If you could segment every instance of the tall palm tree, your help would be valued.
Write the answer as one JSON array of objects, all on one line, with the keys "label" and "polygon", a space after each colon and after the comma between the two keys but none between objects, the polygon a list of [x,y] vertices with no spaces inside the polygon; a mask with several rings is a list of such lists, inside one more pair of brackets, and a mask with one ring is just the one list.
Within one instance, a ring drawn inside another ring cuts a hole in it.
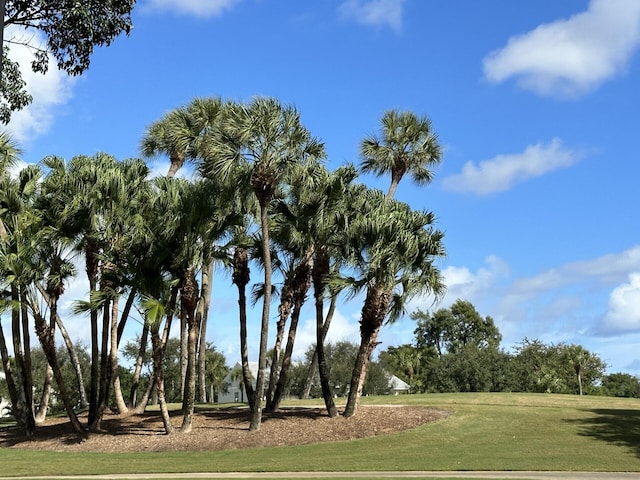
[{"label": "tall palm tree", "polygon": [[407,300],[418,294],[442,294],[445,288],[439,270],[433,262],[444,255],[441,232],[433,228],[434,217],[432,213],[412,211],[408,205],[392,200],[385,200],[380,192],[369,190],[359,207],[363,214],[350,228],[351,265],[354,276],[346,280],[355,293],[366,289],[365,299],[362,309],[360,323],[361,342],[354,366],[348,399],[344,414],[347,418],[355,414],[364,383],[371,354],[376,347],[378,334],[385,321],[392,322],[404,312],[404,305]]},{"label": "tall palm tree", "polygon": [[[9,176],[9,169],[19,161],[21,152],[11,137],[3,130],[0,134],[0,246],[5,247],[9,239],[5,224],[9,216],[13,214],[19,208],[20,202],[18,196],[15,195],[15,190]],[[6,381],[12,406],[12,411],[16,419],[22,418],[17,409],[18,405],[17,401],[19,393],[14,377],[14,372],[10,360],[6,340],[3,329],[0,324],[0,354],[2,361]],[[5,308],[10,304],[7,301],[2,307]]]},{"label": "tall palm tree", "polygon": [[247,105],[237,105],[231,110],[223,128],[222,135],[212,135],[205,140],[202,147],[203,162],[201,170],[204,177],[228,177],[232,171],[248,171],[249,182],[260,208],[260,225],[262,248],[262,256],[264,260],[264,290],[259,353],[259,368],[256,383],[256,395],[249,429],[254,431],[259,429],[262,421],[262,410],[267,360],[267,346],[272,284],[272,271],[269,228],[269,207],[273,197],[290,176],[293,170],[312,158],[316,159],[324,156],[324,148],[301,123],[299,113],[293,107],[281,105],[276,99],[256,98]]},{"label": "tall palm tree", "polygon": [[[20,160],[21,151],[8,133],[4,131],[0,131],[0,178],[4,179],[8,174],[9,170]],[[3,217],[4,212],[0,211],[0,239],[6,238],[7,233],[5,227]]]},{"label": "tall palm tree", "polygon": [[17,389],[13,392],[17,397],[11,399],[15,406],[16,419],[24,426],[27,437],[35,434],[35,423],[33,393],[33,383],[31,367],[31,345],[28,310],[29,290],[38,277],[38,270],[35,259],[37,242],[35,238],[38,230],[38,218],[32,207],[41,171],[37,166],[31,165],[20,171],[17,179],[3,178],[0,185],[0,209],[4,211],[6,235],[0,244],[0,266],[2,279],[5,284],[4,290],[9,292],[11,307],[12,340],[17,374],[16,379]]},{"label": "tall palm tree", "polygon": [[362,160],[360,168],[364,172],[371,172],[378,176],[391,174],[391,182],[387,195],[388,199],[394,197],[398,185],[406,173],[411,175],[416,184],[427,184],[431,182],[433,177],[432,167],[441,161],[442,151],[436,136],[433,132],[431,121],[425,116],[419,117],[410,111],[402,112],[395,110],[390,110],[384,113],[381,121],[382,129],[380,136],[374,135],[368,136],[361,142],[360,155]]},{"label": "tall palm tree", "polygon": [[[218,97],[196,98],[187,105],[178,108],[169,112],[148,127],[141,143],[142,154],[146,157],[153,157],[164,153],[169,157],[171,164],[166,177],[173,178],[187,160],[195,161],[200,154],[200,146],[203,135],[218,130],[218,124],[223,120],[227,105]],[[201,289],[199,298],[197,302],[198,316],[202,331],[197,332],[200,339],[201,352],[198,364],[200,383],[204,385],[205,369],[205,361],[206,327],[208,310],[211,294],[212,277],[215,258],[207,254],[205,247],[204,261],[208,263],[201,267]],[[184,394],[188,361],[187,357],[188,343],[188,327],[182,320],[181,327],[181,367],[182,391]]]}]

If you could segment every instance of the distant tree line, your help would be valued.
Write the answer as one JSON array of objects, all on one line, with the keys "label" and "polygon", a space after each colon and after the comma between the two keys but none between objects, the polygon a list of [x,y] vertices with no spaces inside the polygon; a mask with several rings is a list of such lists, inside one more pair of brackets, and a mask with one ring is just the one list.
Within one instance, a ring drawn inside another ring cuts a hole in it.
[{"label": "distant tree line", "polygon": [[450,308],[440,309],[432,313],[418,310],[411,315],[417,323],[412,344],[390,347],[379,353],[379,362],[386,371],[394,374],[409,384],[413,392],[528,392],[603,395],[630,397],[640,397],[640,382],[637,377],[626,373],[605,374],[606,364],[599,356],[579,345],[562,343],[546,344],[539,340],[525,338],[515,347],[513,352],[508,352],[500,347],[501,335],[492,318],[488,316],[483,318],[469,301],[457,300]]}]

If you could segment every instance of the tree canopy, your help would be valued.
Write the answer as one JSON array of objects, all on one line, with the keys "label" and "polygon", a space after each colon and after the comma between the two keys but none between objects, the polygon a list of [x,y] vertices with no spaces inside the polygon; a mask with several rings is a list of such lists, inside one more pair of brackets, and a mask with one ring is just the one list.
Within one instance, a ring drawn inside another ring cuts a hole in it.
[{"label": "tree canopy", "polygon": [[[30,1],[9,0],[1,2],[4,10],[2,17],[3,50],[2,61],[0,65],[1,81],[0,121],[8,123],[12,111],[18,110],[29,104],[32,99],[26,90],[18,65],[7,56],[12,45],[25,45],[34,55],[30,66],[34,72],[46,73],[49,67],[49,57],[51,56],[59,69],[71,75],[79,75],[89,68],[91,56],[95,47],[108,45],[123,32],[129,34],[133,26],[130,15],[136,0],[89,0],[80,2],[73,0],[44,0]],[[41,44],[33,34],[36,30],[45,36],[45,43]],[[11,36],[7,34],[7,27],[12,27]]]}]

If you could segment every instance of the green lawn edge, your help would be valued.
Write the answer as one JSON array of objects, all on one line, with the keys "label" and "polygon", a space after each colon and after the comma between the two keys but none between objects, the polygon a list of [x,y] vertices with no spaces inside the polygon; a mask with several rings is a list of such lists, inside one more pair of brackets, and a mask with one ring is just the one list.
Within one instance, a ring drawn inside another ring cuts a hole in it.
[{"label": "green lawn edge", "polygon": [[449,410],[452,414],[448,418],[401,433],[358,440],[299,446],[207,452],[156,452],[129,454],[97,453],[65,453],[9,448],[0,449],[0,476],[77,475],[155,473],[226,472],[424,471],[505,470],[640,472],[640,400],[603,397],[582,397],[567,395],[476,393],[470,394],[444,394],[406,395],[394,397],[365,397],[362,404],[396,404],[419,405]]}]

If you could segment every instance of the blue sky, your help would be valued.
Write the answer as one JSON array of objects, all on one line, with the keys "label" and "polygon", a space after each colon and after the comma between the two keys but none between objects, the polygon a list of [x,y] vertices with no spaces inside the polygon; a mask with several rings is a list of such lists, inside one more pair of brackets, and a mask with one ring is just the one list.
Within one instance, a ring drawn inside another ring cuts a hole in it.
[{"label": "blue sky", "polygon": [[[68,157],[105,151],[119,158],[139,156],[139,142],[146,126],[170,110],[202,95],[247,100],[256,95],[275,97],[300,109],[303,123],[326,144],[329,169],[358,160],[359,141],[377,130],[383,111],[394,108],[429,116],[445,151],[432,185],[418,188],[404,180],[396,196],[416,208],[435,211],[449,255],[440,265],[449,285],[446,297],[434,307],[431,298],[417,299],[412,306],[427,309],[446,307],[458,298],[470,300],[482,315],[492,315],[503,335],[503,346],[508,349],[526,337],[543,341],[577,343],[602,356],[611,370],[640,374],[640,229],[637,219],[639,166],[637,140],[640,68],[640,3],[636,0],[550,0],[453,2],[446,0],[342,0],[307,2],[264,0],[139,0],[133,14],[135,26],[130,36],[118,38],[110,47],[97,50],[86,75],[71,79],[53,70],[46,77],[29,75],[27,80],[36,100],[28,110],[15,115],[10,128],[23,146],[25,162],[36,162],[49,153]],[[234,363],[238,356],[236,299],[227,274],[217,275],[208,336]],[[342,302],[330,339],[359,340],[357,321],[362,301]],[[383,330],[381,348],[412,341],[414,325],[408,317]],[[313,337],[311,312],[307,313],[297,352],[301,354]],[[80,339],[88,338],[86,319],[70,319],[70,329]],[[68,301],[86,294],[85,285],[80,280],[69,286]],[[386,189],[389,180],[363,177],[368,185]],[[156,159],[153,168],[159,174],[166,174],[167,159]]]}]

